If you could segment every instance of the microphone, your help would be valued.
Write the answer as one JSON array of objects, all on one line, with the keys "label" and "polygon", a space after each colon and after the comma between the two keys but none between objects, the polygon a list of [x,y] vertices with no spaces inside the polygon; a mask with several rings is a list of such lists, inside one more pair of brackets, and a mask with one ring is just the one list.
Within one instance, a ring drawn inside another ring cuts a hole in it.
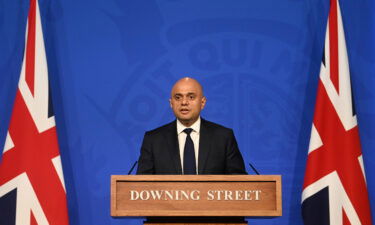
[{"label": "microphone", "polygon": [[139,161],[135,161],[133,165],[129,171],[128,174],[129,176],[131,174],[138,162]]},{"label": "microphone", "polygon": [[249,165],[252,169],[257,175],[261,175],[260,174],[253,165],[249,162],[248,165],[249,163]]}]

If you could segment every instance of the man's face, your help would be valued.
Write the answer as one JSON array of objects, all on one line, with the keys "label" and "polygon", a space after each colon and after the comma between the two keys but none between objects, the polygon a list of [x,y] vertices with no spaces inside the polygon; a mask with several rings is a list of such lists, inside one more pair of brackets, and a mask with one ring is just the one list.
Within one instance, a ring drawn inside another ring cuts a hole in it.
[{"label": "man's face", "polygon": [[186,126],[190,126],[199,118],[200,112],[204,107],[207,99],[203,96],[202,89],[198,82],[194,80],[190,79],[182,79],[176,83],[172,90],[171,94],[170,105],[174,113],[178,120]]}]

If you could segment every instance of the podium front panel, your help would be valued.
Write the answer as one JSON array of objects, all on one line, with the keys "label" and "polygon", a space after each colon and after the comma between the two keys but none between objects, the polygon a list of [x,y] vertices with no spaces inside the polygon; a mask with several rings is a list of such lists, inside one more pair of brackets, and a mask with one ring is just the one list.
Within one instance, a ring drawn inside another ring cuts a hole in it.
[{"label": "podium front panel", "polygon": [[281,177],[277,175],[166,175],[129,175],[131,176],[113,175],[111,183],[111,215],[114,216],[281,216]]}]

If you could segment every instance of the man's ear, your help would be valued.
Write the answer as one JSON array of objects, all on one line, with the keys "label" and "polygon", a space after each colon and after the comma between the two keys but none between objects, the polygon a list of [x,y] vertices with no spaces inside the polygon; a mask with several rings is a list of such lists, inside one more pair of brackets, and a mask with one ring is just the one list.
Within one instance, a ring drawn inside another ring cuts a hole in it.
[{"label": "man's ear", "polygon": [[172,101],[173,100],[169,99],[169,103],[171,108],[172,108]]},{"label": "man's ear", "polygon": [[203,96],[201,100],[201,110],[203,110],[205,106],[207,100],[205,96]]}]

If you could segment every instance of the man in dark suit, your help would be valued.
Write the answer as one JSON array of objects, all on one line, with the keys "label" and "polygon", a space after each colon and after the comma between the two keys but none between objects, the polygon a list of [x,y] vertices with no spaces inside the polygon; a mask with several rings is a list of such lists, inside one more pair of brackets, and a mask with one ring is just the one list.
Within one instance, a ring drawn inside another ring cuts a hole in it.
[{"label": "man in dark suit", "polygon": [[183,78],[174,85],[171,92],[170,105],[177,119],[177,120],[151,131],[146,132],[142,144],[138,167],[137,174],[246,174],[244,163],[232,130],[211,122],[205,120],[200,117],[200,113],[206,103],[206,99],[203,94],[203,90],[201,86],[195,79],[189,78]]}]

